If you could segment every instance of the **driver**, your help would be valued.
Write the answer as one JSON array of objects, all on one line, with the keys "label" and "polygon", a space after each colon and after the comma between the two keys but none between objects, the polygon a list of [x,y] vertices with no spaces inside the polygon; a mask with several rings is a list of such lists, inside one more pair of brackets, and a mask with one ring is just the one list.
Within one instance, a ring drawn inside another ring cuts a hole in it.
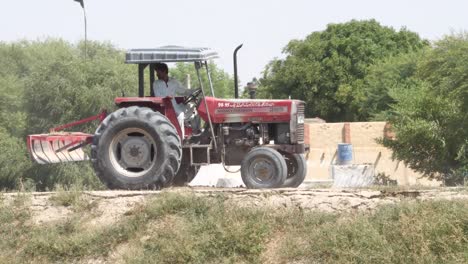
[{"label": "driver", "polygon": [[[153,86],[154,93],[156,97],[165,97],[169,96],[172,97],[181,96],[185,96],[190,95],[193,91],[184,87],[180,82],[173,78],[168,76],[168,68],[167,64],[163,63],[156,63],[154,67],[158,79],[154,81]],[[184,126],[185,112],[189,110],[188,106],[182,103],[178,104],[174,98],[172,98],[172,103],[177,116],[177,119],[181,129],[182,133],[182,141],[185,137],[185,131]]]}]

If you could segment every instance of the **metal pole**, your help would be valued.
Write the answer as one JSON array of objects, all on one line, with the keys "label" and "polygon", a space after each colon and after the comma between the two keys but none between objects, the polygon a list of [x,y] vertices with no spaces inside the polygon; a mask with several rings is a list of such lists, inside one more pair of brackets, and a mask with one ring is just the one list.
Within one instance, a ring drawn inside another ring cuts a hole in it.
[{"label": "metal pole", "polygon": [[144,69],[146,68],[147,64],[138,64],[138,73],[139,89],[138,96],[140,97],[144,97]]},{"label": "metal pole", "polygon": [[199,69],[202,67],[200,62],[196,61],[195,64],[196,71],[202,93],[203,98],[207,115],[208,121],[210,127],[213,143],[214,141],[215,150],[218,151],[216,138],[215,136],[213,127],[208,106],[205,95],[201,78]]},{"label": "metal pole", "polygon": [[85,49],[85,54],[84,56],[86,61],[87,55],[87,21],[86,12],[83,4],[84,23],[85,25],[85,43],[84,41]]},{"label": "metal pole", "polygon": [[238,91],[238,82],[237,65],[237,53],[239,49],[244,45],[242,44],[235,49],[233,56],[234,64],[234,76],[235,94],[235,95],[236,100],[239,96]]},{"label": "metal pole", "polygon": [[85,44],[84,42],[85,48],[85,52],[84,56],[86,61],[87,53],[87,22],[86,13],[85,9],[84,0],[74,0],[74,1],[79,3],[81,6],[83,10],[84,20],[85,37]]},{"label": "metal pole", "polygon": [[187,89],[191,89],[191,79],[190,74],[186,74],[186,83]]},{"label": "metal pole", "polygon": [[211,76],[208,65],[207,61],[205,61],[205,66],[207,73],[210,86],[211,92],[213,97],[215,97],[215,95],[212,81]]},{"label": "metal pole", "polygon": [[153,97],[155,96],[154,92],[154,88],[153,86],[155,79],[154,68],[154,64],[148,64],[150,65],[149,69],[150,73],[150,83],[149,87],[150,91],[150,96]]}]

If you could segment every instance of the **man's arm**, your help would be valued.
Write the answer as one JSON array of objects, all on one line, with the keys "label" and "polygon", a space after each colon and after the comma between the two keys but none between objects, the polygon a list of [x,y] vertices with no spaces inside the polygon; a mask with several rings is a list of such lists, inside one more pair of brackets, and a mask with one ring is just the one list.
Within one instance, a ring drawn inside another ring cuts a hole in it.
[{"label": "man's arm", "polygon": [[175,91],[175,96],[187,96],[191,94],[194,90],[188,89],[185,87],[178,81],[174,79],[173,79]]}]

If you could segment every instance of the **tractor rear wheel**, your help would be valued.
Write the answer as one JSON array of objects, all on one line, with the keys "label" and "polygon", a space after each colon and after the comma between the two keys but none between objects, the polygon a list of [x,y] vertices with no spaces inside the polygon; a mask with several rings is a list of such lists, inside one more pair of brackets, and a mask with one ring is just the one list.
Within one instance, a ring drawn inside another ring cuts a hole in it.
[{"label": "tractor rear wheel", "polygon": [[111,189],[152,189],[170,186],[179,168],[182,152],[180,139],[175,128],[167,118],[149,108],[133,106],[115,111],[102,122],[96,131],[91,148],[91,159],[97,175],[106,186]]},{"label": "tractor rear wheel", "polygon": [[190,165],[190,154],[188,150],[186,151],[184,150],[180,167],[177,173],[174,178],[173,185],[174,186],[185,186],[193,180],[197,174],[200,168],[200,165]]},{"label": "tractor rear wheel", "polygon": [[266,188],[274,188],[281,187],[286,178],[287,172],[287,168],[286,163],[282,155],[274,149],[266,147],[258,147],[250,151],[244,158],[241,163],[241,176],[243,181],[247,188],[257,189]]},{"label": "tractor rear wheel", "polygon": [[285,159],[287,167],[287,177],[282,187],[290,187],[295,188],[299,186],[304,181],[307,171],[307,165],[306,160],[304,154],[300,154],[284,153],[283,155]]}]

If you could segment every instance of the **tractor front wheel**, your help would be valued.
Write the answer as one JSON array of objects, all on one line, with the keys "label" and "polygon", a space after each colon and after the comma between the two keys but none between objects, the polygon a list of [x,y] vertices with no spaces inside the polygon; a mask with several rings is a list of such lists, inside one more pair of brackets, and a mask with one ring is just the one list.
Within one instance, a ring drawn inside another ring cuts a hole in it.
[{"label": "tractor front wheel", "polygon": [[91,148],[91,159],[97,175],[104,184],[111,189],[152,189],[170,186],[179,168],[182,152],[180,139],[175,128],[166,117],[148,108],[134,106],[117,110],[106,118],[100,125],[96,131]]},{"label": "tractor front wheel", "polygon": [[304,154],[283,153],[285,159],[287,167],[287,177],[282,187],[290,187],[295,188],[299,186],[304,180],[306,176],[307,170],[307,165],[306,160]]},{"label": "tractor front wheel", "polygon": [[241,163],[241,176],[243,181],[247,188],[257,189],[266,188],[274,188],[281,187],[287,176],[287,165],[282,155],[274,149],[266,147],[259,147],[250,151],[244,158]]}]

